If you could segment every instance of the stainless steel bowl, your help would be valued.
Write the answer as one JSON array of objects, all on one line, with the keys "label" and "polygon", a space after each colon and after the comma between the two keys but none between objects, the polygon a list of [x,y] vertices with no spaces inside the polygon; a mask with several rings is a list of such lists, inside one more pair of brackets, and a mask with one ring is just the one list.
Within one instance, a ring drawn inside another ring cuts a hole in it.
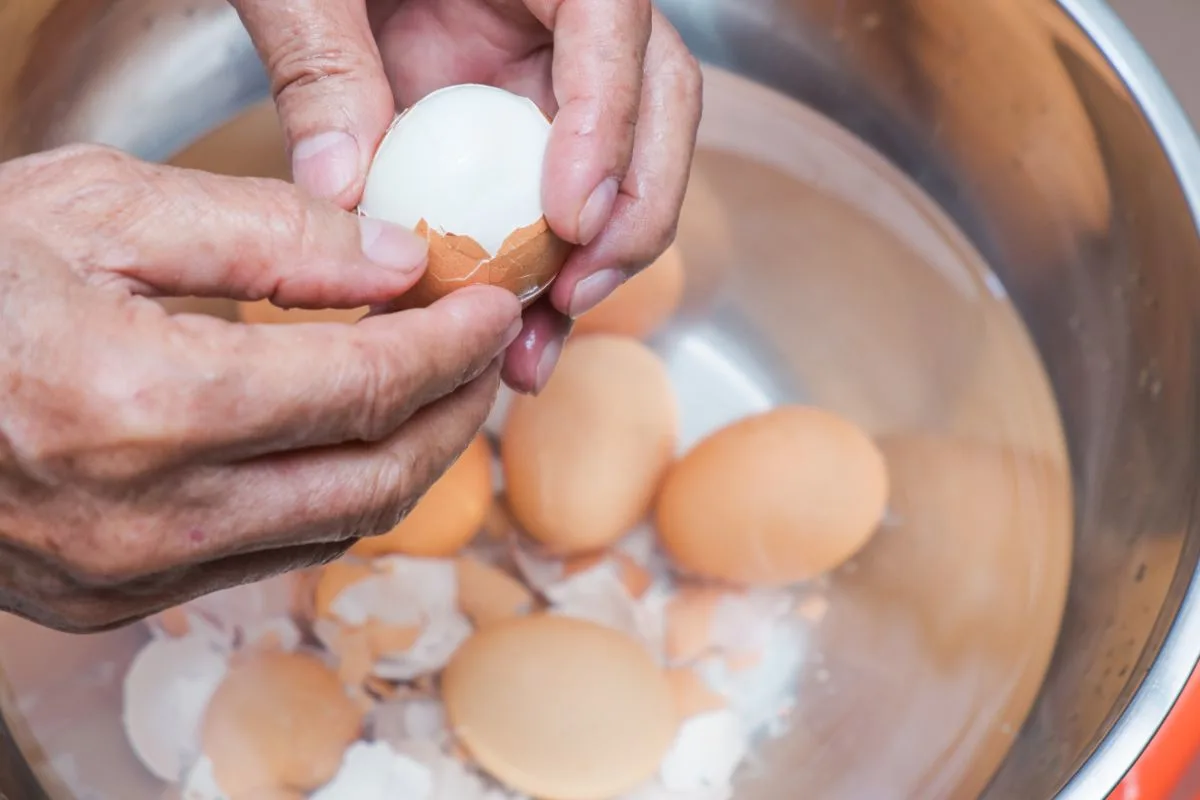
[{"label": "stainless steel bowl", "polygon": [[[1054,656],[1034,707],[984,797],[1100,800],[1117,784],[1161,724],[1200,655],[1200,590],[1193,586],[1200,546],[1196,511],[1200,312],[1200,143],[1148,58],[1100,0],[664,0],[660,3],[704,61],[801,101],[871,144],[935,200],[995,272],[1025,320],[1048,373],[1063,419],[1074,487],[1075,539],[1066,611]],[[168,159],[266,96],[267,82],[235,15],[219,0],[8,0],[0,8],[0,157],[11,157],[74,141],[101,141],[152,159]],[[0,650],[28,649],[43,664],[87,664],[89,639],[67,640],[22,629],[21,643],[0,628]],[[0,797],[40,797],[43,793],[16,744],[16,725],[0,736]],[[871,770],[872,754],[866,751],[844,761],[844,769]],[[793,784],[781,798],[807,793]]]}]

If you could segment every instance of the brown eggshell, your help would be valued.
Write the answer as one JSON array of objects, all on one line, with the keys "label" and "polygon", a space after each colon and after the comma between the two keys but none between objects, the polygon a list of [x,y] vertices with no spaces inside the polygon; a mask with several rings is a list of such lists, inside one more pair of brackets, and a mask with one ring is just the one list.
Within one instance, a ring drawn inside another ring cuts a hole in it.
[{"label": "brown eggshell", "polygon": [[608,800],[636,787],[654,774],[674,739],[678,726],[676,699],[670,683],[640,643],[608,627],[567,617],[539,614],[496,623],[479,631],[460,648],[443,675],[444,701],[455,734],[477,763],[513,789],[546,800]]},{"label": "brown eggshell", "polygon": [[658,330],[677,309],[683,295],[685,279],[684,263],[679,249],[673,245],[650,266],[630,279],[598,305],[578,318],[573,328],[573,335],[584,335],[592,333],[610,333],[645,339]]},{"label": "brown eggshell", "polygon": [[523,584],[500,569],[470,557],[461,557],[456,562],[459,607],[476,627],[528,613],[532,610],[534,603],[533,595]]},{"label": "brown eggshell", "polygon": [[408,291],[389,306],[393,311],[426,306],[464,286],[486,284],[508,289],[528,304],[550,286],[572,250],[572,246],[552,232],[544,217],[510,234],[495,257],[490,258],[486,249],[471,237],[435,231],[424,219],[418,222],[414,232],[427,239],[429,247],[427,267],[421,279]]},{"label": "brown eggshell", "polygon": [[454,464],[438,479],[405,519],[391,531],[380,536],[363,538],[350,549],[352,555],[368,558],[397,554],[424,557],[444,557],[454,555],[468,543],[483,526],[493,503],[492,466],[492,449],[483,436],[477,436]]},{"label": "brown eggshell", "polygon": [[314,595],[314,614],[316,619],[327,619],[335,616],[331,607],[343,590],[375,575],[375,571],[369,563],[352,558],[344,558],[329,564],[321,569],[316,580]]},{"label": "brown eggshell", "polygon": [[677,432],[677,402],[665,367],[654,353],[634,339],[600,334],[568,340],[554,375],[538,397],[516,397],[506,421],[501,447],[507,498],[515,519],[529,534],[560,555],[599,550],[615,542],[645,517],[665,470],[673,458]]},{"label": "brown eggshell", "polygon": [[368,308],[311,310],[307,309],[285,309],[277,307],[266,300],[238,303],[238,316],[241,321],[248,324],[288,324],[322,322],[353,324],[362,319],[368,313]]},{"label": "brown eggshell", "polygon": [[683,720],[706,713],[725,709],[728,705],[723,697],[712,690],[692,668],[675,668],[667,671],[666,676],[673,692],[679,717]]},{"label": "brown eggshell", "polygon": [[210,701],[202,727],[203,751],[212,761],[217,784],[232,797],[269,789],[290,789],[306,793],[321,787],[337,774],[345,749],[359,738],[362,728],[362,712],[346,695],[336,674],[312,656],[268,651],[234,665]]},{"label": "brown eggshell", "polygon": [[786,406],[736,422],[703,440],[668,473],[655,511],[660,540],[676,564],[688,572],[738,584],[778,586],[810,579],[843,564],[869,540],[885,513],[888,496],[888,474],[882,454],[870,437],[847,420],[816,407]]}]

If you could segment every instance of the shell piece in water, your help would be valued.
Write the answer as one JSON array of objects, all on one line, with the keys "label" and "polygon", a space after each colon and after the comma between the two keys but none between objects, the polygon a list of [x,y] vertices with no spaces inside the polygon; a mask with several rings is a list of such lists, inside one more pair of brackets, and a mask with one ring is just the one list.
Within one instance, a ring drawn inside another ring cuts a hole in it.
[{"label": "shell piece in water", "polygon": [[210,698],[225,677],[229,664],[227,655],[205,636],[189,635],[182,638],[162,638],[152,640],[138,653],[124,679],[123,706],[123,724],[130,743],[136,755],[151,773],[163,780],[173,783],[180,781],[199,755],[201,722]]},{"label": "shell piece in water", "polygon": [[693,717],[685,721],[660,769],[660,779],[663,786],[671,791],[690,792],[729,787],[734,773],[748,752],[748,733],[736,713],[718,710]]}]

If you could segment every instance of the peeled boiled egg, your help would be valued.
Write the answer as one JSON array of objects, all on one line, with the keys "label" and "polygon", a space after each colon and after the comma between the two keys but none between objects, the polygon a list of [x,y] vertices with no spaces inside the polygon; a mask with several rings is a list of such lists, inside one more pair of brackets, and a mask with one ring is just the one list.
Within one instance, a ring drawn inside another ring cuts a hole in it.
[{"label": "peeled boiled egg", "polygon": [[672,245],[650,266],[630,279],[598,305],[577,319],[572,334],[605,333],[619,334],[638,338],[646,338],[655,332],[676,310],[682,298],[685,278],[683,261],[678,247]]},{"label": "peeled boiled egg", "polygon": [[443,674],[444,700],[453,731],[478,764],[513,789],[544,800],[608,800],[640,785],[655,773],[674,740],[679,724],[675,695],[670,683],[640,643],[607,627],[566,617],[539,614],[499,622],[481,629],[461,647]]},{"label": "peeled boiled egg", "polygon": [[272,788],[312,791],[326,784],[338,773],[344,752],[361,734],[363,713],[344,691],[337,675],[316,658],[308,655],[270,652],[256,655],[235,665],[214,693],[205,714],[202,737],[203,751],[212,762],[216,783],[231,797]]},{"label": "peeled boiled egg", "polygon": [[550,230],[542,206],[543,167],[552,123],[532,100],[492,86],[465,84],[434,91],[401,114],[384,137],[369,169],[359,211],[364,215],[408,227],[429,240],[429,258],[425,275],[397,304],[402,307],[423,306],[465,285],[483,283],[507,288],[527,304],[551,284],[572,248]]},{"label": "peeled boiled egg", "polygon": [[492,448],[483,436],[477,436],[460,457],[432,486],[407,517],[391,531],[380,536],[363,538],[349,551],[354,555],[368,557],[396,554],[429,557],[453,556],[471,540],[483,526],[493,501],[492,464]]},{"label": "peeled boiled egg", "polygon": [[882,453],[870,437],[855,425],[825,409],[789,405],[749,417],[718,431],[701,442],[671,469],[664,482],[655,513],[662,544],[679,567],[698,575],[740,584],[776,586],[807,580],[839,566],[862,548],[882,521],[888,499],[888,474]]},{"label": "peeled boiled egg", "polygon": [[584,553],[609,546],[634,528],[648,512],[663,475],[674,455],[677,432],[677,402],[664,364],[652,351],[633,338],[597,334],[567,341],[554,375],[538,397],[515,397],[506,422],[500,448],[508,501],[515,518],[525,531],[558,554]]}]

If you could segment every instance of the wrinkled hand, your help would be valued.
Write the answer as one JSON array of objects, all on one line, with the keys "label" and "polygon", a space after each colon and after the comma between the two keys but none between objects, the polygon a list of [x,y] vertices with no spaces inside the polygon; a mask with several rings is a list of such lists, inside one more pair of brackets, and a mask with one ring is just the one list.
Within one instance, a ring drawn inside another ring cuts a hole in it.
[{"label": "wrinkled hand", "polygon": [[520,330],[519,306],[509,293],[486,286],[465,290],[426,309],[373,318],[356,325],[245,326],[196,315],[169,316],[146,295],[218,295],[298,306],[351,308],[385,300],[411,287],[424,265],[424,244],[406,231],[356,217],[281,182],[239,180],[145,164],[108,150],[83,146],[0,164],[0,382],[5,400],[0,422],[0,607],[58,629],[95,630],[120,624],[220,588],[336,558],[358,536],[387,530],[466,446],[485,419],[498,387],[500,355]]},{"label": "wrinkled hand", "polygon": [[545,298],[526,313],[524,330],[507,354],[503,377],[515,389],[532,392],[547,381],[573,317],[588,311],[672,242],[689,173],[701,107],[700,70],[675,30],[648,0],[295,0],[233,0],[270,71],[297,184],[348,209],[359,201],[369,160],[396,111],[439,87],[468,82],[496,85],[531,97],[555,117],[547,162],[544,202],[550,226],[562,237],[580,245]]}]

